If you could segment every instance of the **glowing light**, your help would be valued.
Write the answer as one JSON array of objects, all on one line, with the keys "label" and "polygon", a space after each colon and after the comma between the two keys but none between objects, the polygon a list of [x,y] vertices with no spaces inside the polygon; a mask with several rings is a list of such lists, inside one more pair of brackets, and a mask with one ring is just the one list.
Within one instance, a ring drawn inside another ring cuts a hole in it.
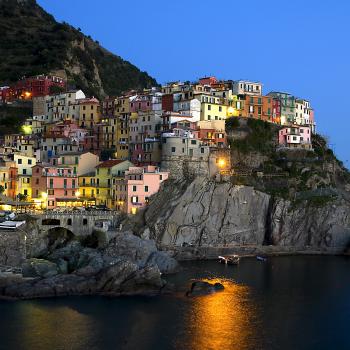
[{"label": "glowing light", "polygon": [[24,93],[25,97],[26,98],[30,98],[32,94],[30,94],[32,93],[27,91]]},{"label": "glowing light", "polygon": [[41,195],[41,196],[43,199],[47,199],[48,198],[48,194],[46,192],[42,192]]},{"label": "glowing light", "polygon": [[26,134],[32,134],[32,126],[28,125],[23,125],[22,127],[22,131]]},{"label": "glowing light", "polygon": [[77,191],[75,194],[76,197],[80,197],[81,194],[80,191]]},{"label": "glowing light", "polygon": [[131,208],[131,212],[134,216],[137,212],[137,208],[133,207]]},{"label": "glowing light", "polygon": [[235,110],[232,106],[228,108],[228,114],[231,115],[235,112]]},{"label": "glowing light", "polygon": [[225,167],[226,163],[225,159],[221,158],[218,160],[218,166],[221,168]]}]

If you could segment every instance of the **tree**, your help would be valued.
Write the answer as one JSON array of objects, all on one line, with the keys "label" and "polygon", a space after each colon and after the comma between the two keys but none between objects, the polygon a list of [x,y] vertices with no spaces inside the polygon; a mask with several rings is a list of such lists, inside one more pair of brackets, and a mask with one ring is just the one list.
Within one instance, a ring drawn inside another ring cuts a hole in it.
[{"label": "tree", "polygon": [[5,189],[3,185],[0,185],[0,194],[3,194],[5,191]]},{"label": "tree", "polygon": [[18,200],[22,202],[26,201],[27,197],[28,196],[20,193],[17,195]]}]

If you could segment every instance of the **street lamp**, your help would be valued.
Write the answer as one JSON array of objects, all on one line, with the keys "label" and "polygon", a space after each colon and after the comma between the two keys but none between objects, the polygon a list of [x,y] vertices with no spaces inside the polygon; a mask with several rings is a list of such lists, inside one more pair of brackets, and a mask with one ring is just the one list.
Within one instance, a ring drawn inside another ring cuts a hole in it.
[{"label": "street lamp", "polygon": [[221,168],[221,169],[225,167],[226,165],[226,160],[223,158],[219,158],[218,163],[219,168]]}]

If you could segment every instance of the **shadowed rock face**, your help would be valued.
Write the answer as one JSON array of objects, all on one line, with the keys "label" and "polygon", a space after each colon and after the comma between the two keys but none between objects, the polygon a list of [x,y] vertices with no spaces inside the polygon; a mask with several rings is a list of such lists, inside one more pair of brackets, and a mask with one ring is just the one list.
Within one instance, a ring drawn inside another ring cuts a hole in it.
[{"label": "shadowed rock face", "polygon": [[40,258],[30,258],[23,265],[23,277],[6,277],[0,276],[0,297],[25,298],[30,298],[73,295],[85,295],[96,294],[114,296],[134,294],[155,294],[160,292],[165,285],[165,281],[160,277],[162,273],[174,272],[177,268],[177,262],[165,253],[158,251],[153,241],[146,241],[127,232],[117,234],[109,243],[105,249],[95,249],[82,246],[77,240],[73,240],[54,250],[47,250],[45,255]]},{"label": "shadowed rock face", "polygon": [[180,246],[186,244],[197,246],[208,246],[215,247],[229,244],[240,245],[254,245],[258,246],[268,244],[287,247],[297,250],[307,246],[316,249],[343,250],[349,246],[350,238],[350,203],[344,199],[340,199],[318,206],[314,206],[305,201],[296,205],[287,200],[281,199],[273,199],[269,195],[246,186],[235,186],[229,183],[218,183],[202,178],[197,178],[182,192],[174,190],[173,196],[169,188],[156,196],[145,213],[145,221],[147,225],[143,232],[143,236],[155,239],[159,244]]}]

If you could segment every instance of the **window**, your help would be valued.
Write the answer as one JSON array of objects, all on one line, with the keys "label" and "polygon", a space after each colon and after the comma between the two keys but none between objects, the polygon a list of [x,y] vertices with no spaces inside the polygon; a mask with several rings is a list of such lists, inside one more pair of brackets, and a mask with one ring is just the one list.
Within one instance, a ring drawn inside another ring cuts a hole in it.
[{"label": "window", "polygon": [[22,164],[22,159],[19,158],[18,160],[18,164]]},{"label": "window", "polygon": [[163,179],[162,175],[158,175],[160,176],[160,180],[162,181]]},{"label": "window", "polygon": [[137,186],[135,185],[133,185],[133,192],[136,192],[137,190]]},{"label": "window", "polygon": [[222,112],[222,108],[223,107],[219,106],[219,112]]},{"label": "window", "polygon": [[144,189],[145,192],[148,192],[149,191],[149,187],[147,186],[145,186]]},{"label": "window", "polygon": [[69,218],[67,220],[67,225],[71,226],[72,224],[72,220],[73,219]]},{"label": "window", "polygon": [[39,182],[39,178],[36,178],[36,183],[38,186]]},{"label": "window", "polygon": [[196,145],[196,140],[191,140],[191,144]]},{"label": "window", "polygon": [[85,217],[83,220],[83,224],[84,226],[87,225],[88,221]]},{"label": "window", "polygon": [[208,105],[208,110],[211,110],[211,105]]},{"label": "window", "polygon": [[32,164],[32,160],[30,159],[28,159],[28,165],[31,165]]},{"label": "window", "polygon": [[131,202],[134,203],[138,203],[138,196],[132,196],[131,198]]},{"label": "window", "polygon": [[172,147],[171,150],[173,153],[176,152],[176,147]]},{"label": "window", "polygon": [[54,190],[48,190],[48,195],[54,195]]},{"label": "window", "polygon": [[23,175],[26,175],[27,173],[27,169],[23,169]]}]

